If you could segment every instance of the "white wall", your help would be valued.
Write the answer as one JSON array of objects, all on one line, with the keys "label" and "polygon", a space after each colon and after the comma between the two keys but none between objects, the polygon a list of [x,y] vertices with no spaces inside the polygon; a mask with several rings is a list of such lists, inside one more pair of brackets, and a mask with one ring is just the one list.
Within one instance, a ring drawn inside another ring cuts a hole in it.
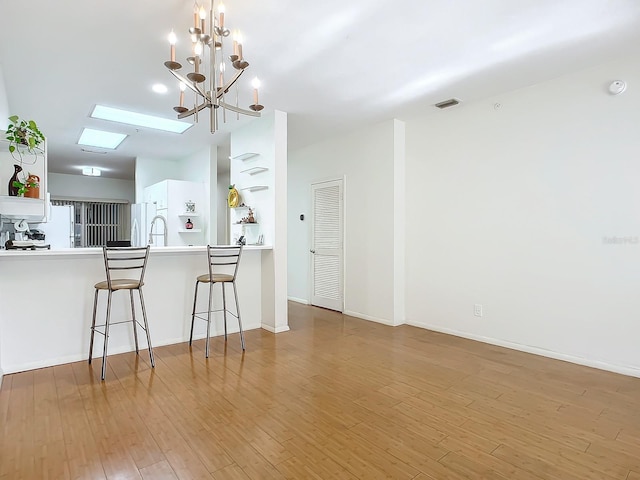
[{"label": "white wall", "polygon": [[8,98],[3,74],[2,66],[0,63],[0,130],[5,130],[9,123],[8,118],[11,115],[8,102]]},{"label": "white wall", "polygon": [[230,145],[226,143],[223,145],[218,146],[217,153],[217,201],[217,244],[222,245],[230,243],[229,232],[229,213],[227,201],[228,197],[228,187],[230,183],[229,159],[230,153]]},{"label": "white wall", "polygon": [[[245,162],[234,158],[230,164],[230,183],[235,184],[239,191],[243,202],[255,208],[260,231],[264,236],[264,244],[273,246],[271,250],[264,250],[262,256],[262,327],[275,333],[288,331],[287,286],[287,130],[287,115],[283,112],[276,111],[249,123],[231,134],[230,141],[231,156],[236,157],[241,154],[250,152],[260,154]],[[254,166],[266,167],[268,170],[252,175],[242,171]],[[267,189],[251,192],[242,189],[254,185],[266,185]]]},{"label": "white wall", "polygon": [[[640,187],[640,64],[637,57],[624,59],[504,95],[407,120],[406,203],[407,207],[406,248],[407,323],[626,373],[640,376],[640,294]],[[627,80],[629,88],[623,95],[611,96],[606,87],[615,79]],[[474,304],[483,304],[484,317],[474,317]]]},{"label": "white wall", "polygon": [[127,180],[98,177],[92,177],[77,175],[72,175],[53,173],[49,173],[47,177],[48,181],[48,190],[51,197],[64,198],[94,199],[97,200],[124,200],[133,203],[135,199],[135,185],[133,181]]},{"label": "white wall", "polygon": [[204,196],[206,200],[205,205],[196,205],[196,209],[202,212],[207,221],[204,227],[204,237],[208,243],[211,243],[211,238],[216,239],[217,235],[216,209],[217,199],[215,195],[211,195],[211,185],[217,186],[217,154],[216,147],[214,146],[205,149],[191,156],[184,158],[179,161],[182,171],[182,180],[204,183]]},{"label": "white wall", "polygon": [[136,199],[135,203],[143,203],[143,194],[144,188],[167,179],[171,179],[182,180],[182,169],[181,165],[178,161],[170,160],[162,160],[138,157],[135,166],[135,185]]},{"label": "white wall", "polygon": [[[395,325],[394,314],[394,160],[396,154],[394,140],[400,124],[395,121],[387,121],[344,136],[338,137],[294,151],[289,153],[288,172],[289,265],[288,280],[290,298],[309,302],[310,295],[311,184],[322,180],[345,179],[345,215],[344,219],[345,233],[344,257],[345,267],[345,313]],[[305,215],[304,222],[299,219],[300,213]]]},{"label": "white wall", "polygon": [[[2,70],[2,66],[0,64],[0,130],[4,130],[8,124],[8,120],[3,120],[8,118],[9,114],[8,101]],[[0,386],[1,388],[3,376],[3,371],[2,366],[0,360]],[[3,332],[0,324],[0,338],[2,338]],[[0,359],[2,359],[1,342],[0,343]]]}]

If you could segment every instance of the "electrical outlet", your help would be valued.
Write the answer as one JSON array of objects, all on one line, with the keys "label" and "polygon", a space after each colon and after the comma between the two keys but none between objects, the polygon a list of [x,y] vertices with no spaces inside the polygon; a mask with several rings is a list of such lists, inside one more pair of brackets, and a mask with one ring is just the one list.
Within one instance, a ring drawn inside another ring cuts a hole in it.
[{"label": "electrical outlet", "polygon": [[474,315],[478,317],[482,317],[483,316],[482,305],[480,304],[475,304],[474,307]]}]

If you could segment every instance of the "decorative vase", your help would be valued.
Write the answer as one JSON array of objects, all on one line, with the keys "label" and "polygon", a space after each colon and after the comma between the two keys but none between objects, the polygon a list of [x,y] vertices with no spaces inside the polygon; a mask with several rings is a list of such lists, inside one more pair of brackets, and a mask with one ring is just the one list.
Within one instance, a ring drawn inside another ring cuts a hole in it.
[{"label": "decorative vase", "polygon": [[11,196],[18,196],[18,193],[19,187],[14,186],[14,181],[18,181],[18,173],[22,172],[22,168],[20,165],[14,164],[14,173],[12,177],[10,179],[8,185],[8,195]]},{"label": "decorative vase", "polygon": [[228,202],[228,206],[231,208],[235,208],[238,206],[239,202],[239,194],[234,184],[229,186]]},{"label": "decorative vase", "polygon": [[[25,197],[38,199],[40,196],[40,185],[39,187],[40,179],[38,175],[30,174],[25,182],[26,186],[26,190],[24,194]],[[36,186],[29,186],[34,185]]]}]

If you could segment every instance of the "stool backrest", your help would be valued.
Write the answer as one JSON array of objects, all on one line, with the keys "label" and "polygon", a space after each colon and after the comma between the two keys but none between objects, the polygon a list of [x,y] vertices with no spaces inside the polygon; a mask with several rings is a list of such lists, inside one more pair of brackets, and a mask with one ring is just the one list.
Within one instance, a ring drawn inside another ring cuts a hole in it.
[{"label": "stool backrest", "polygon": [[145,247],[103,247],[103,251],[107,281],[110,289],[112,280],[123,278],[132,278],[128,273],[133,271],[138,279],[140,285],[142,285],[146,268],[149,252],[149,245]]},{"label": "stool backrest", "polygon": [[209,262],[209,275],[211,276],[215,273],[232,275],[234,281],[235,281],[243,247],[242,245],[224,246],[215,246],[207,245],[207,251]]}]

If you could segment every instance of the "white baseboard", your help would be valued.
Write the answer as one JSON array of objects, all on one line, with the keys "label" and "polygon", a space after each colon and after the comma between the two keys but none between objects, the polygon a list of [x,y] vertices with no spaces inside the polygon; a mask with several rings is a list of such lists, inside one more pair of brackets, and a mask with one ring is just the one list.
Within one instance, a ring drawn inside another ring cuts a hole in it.
[{"label": "white baseboard", "polygon": [[390,326],[396,326],[400,325],[393,322],[393,321],[372,316],[348,310],[344,310],[343,314],[374,322],[379,323]]},{"label": "white baseboard", "polygon": [[263,323],[261,328],[262,328],[270,332],[275,334],[280,333],[282,333],[290,330],[289,326],[274,327],[264,324]]},{"label": "white baseboard", "polygon": [[[16,373],[31,370],[81,361],[87,361],[87,354],[84,353],[49,359],[45,361],[40,361],[8,366],[3,373],[7,374]],[[184,343],[189,341],[189,336],[166,339],[155,342],[152,338],[154,348],[169,345]],[[134,345],[108,348],[108,355],[112,355],[131,352],[135,350]],[[140,338],[139,349],[142,356],[147,348],[146,339]],[[212,327],[211,338],[224,335],[224,331]],[[206,333],[202,334],[194,334],[194,340],[206,338]],[[235,330],[229,327],[228,334],[233,334],[239,331],[236,326]],[[249,328],[244,328],[245,332],[249,330],[261,328],[257,326],[249,326]],[[97,351],[93,358],[101,358],[101,349],[99,355]]]},{"label": "white baseboard", "polygon": [[441,327],[419,322],[413,322],[409,321],[405,324],[434,331],[498,346],[555,359],[611,372],[640,378],[640,369],[631,366],[619,365],[592,359],[585,358],[557,352],[527,345],[477,335]]},{"label": "white baseboard", "polygon": [[307,305],[311,304],[310,303],[308,300],[289,296],[288,299],[290,301]]}]

